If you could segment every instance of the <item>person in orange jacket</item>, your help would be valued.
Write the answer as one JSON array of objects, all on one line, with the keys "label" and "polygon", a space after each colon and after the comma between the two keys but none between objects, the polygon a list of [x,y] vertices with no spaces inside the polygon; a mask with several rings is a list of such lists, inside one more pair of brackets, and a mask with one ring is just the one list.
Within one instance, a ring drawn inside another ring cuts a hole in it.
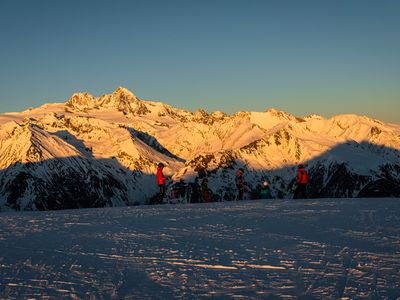
[{"label": "person in orange jacket", "polygon": [[163,173],[163,168],[166,166],[162,163],[159,163],[157,167],[157,172],[156,176],[157,180],[157,185],[158,185],[160,190],[159,197],[159,204],[161,204],[165,195],[165,192],[166,178]]},{"label": "person in orange jacket", "polygon": [[297,177],[297,187],[294,193],[294,199],[306,199],[307,197],[306,190],[308,182],[308,175],[306,170],[305,169],[304,165],[300,164],[298,168]]}]

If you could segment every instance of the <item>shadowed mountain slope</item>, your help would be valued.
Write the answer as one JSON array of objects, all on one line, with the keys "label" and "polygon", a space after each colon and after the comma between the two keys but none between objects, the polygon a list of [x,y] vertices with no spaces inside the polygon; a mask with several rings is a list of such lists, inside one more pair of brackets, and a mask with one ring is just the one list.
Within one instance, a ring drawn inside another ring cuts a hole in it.
[{"label": "shadowed mountain slope", "polygon": [[295,183],[296,166],[301,163],[306,165],[310,175],[309,193],[310,197],[390,197],[399,196],[400,126],[358,115],[341,115],[326,119],[317,115],[299,117],[274,109],[269,109],[264,112],[240,112],[230,115],[219,112],[208,113],[201,109],[192,112],[170,106],[164,103],[142,100],[126,89],[120,87],[110,94],[96,97],[87,93],[75,93],[66,103],[48,104],[19,113],[0,114],[0,207],[11,207],[15,209],[49,209],[103,206],[128,205],[147,202],[157,191],[154,176],[157,163],[162,161],[166,165],[165,174],[173,178],[175,184],[190,194],[190,187],[197,178],[209,177],[210,187],[221,201],[235,199],[234,173],[237,168],[244,167],[247,184],[247,198],[256,198],[262,181],[269,179],[275,198],[291,198]]}]

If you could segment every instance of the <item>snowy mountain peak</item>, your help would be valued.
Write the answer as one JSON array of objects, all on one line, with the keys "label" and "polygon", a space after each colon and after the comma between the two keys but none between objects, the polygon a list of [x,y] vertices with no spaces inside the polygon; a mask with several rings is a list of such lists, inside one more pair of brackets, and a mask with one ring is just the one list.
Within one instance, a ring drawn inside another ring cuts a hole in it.
[{"label": "snowy mountain peak", "polygon": [[207,112],[205,110],[201,109],[197,109],[195,113],[195,116],[203,117],[207,117],[209,116]]},{"label": "snowy mountain peak", "polygon": [[121,105],[121,103],[128,104],[132,103],[136,103],[140,101],[134,94],[125,88],[121,87],[118,87],[113,93],[104,95],[99,98],[98,102],[98,106],[103,107],[117,107]]},{"label": "snowy mountain peak", "polygon": [[139,100],[134,93],[125,88],[120,86],[112,93],[112,95],[116,95],[117,97],[129,99],[133,101],[139,101]]},{"label": "snowy mountain peak", "polygon": [[205,110],[201,109],[197,109],[194,114],[194,120],[203,123],[207,123],[209,121],[210,117],[210,116]]},{"label": "snowy mountain peak", "polygon": [[212,112],[211,116],[214,118],[218,120],[221,119],[225,118],[227,116],[224,112],[220,111],[214,111],[216,112]]},{"label": "snowy mountain peak", "polygon": [[36,119],[30,119],[26,118],[22,123],[9,123],[9,132],[8,136],[4,138],[0,147],[0,151],[2,154],[0,168],[5,168],[18,162],[25,163],[39,162],[50,159],[65,157],[75,157],[80,156],[80,153],[73,147],[55,135],[46,131],[38,124]]},{"label": "snowy mountain peak", "polygon": [[125,88],[119,86],[112,94],[104,95],[99,98],[97,106],[99,108],[115,108],[119,111],[123,112],[125,115],[130,114],[143,115],[149,113],[150,111],[145,104],[145,103],[140,100],[131,92]]},{"label": "snowy mountain peak", "polygon": [[293,121],[297,119],[298,120],[300,119],[286,112],[277,110],[278,109],[270,108],[266,110],[266,113],[271,116],[278,119],[283,120]]},{"label": "snowy mountain peak", "polygon": [[305,117],[304,116],[304,120],[324,120],[324,117],[320,115],[316,114],[311,114],[309,115]]},{"label": "snowy mountain peak", "polygon": [[95,107],[97,99],[92,95],[88,93],[74,93],[66,103],[65,106],[77,110],[82,110],[91,109]]},{"label": "snowy mountain peak", "polygon": [[[192,183],[197,178],[209,177],[210,188],[225,199],[233,199],[235,195],[234,181],[235,169],[244,166],[249,189],[257,195],[258,184],[267,177],[277,197],[289,197],[294,184],[295,166],[300,162],[306,164],[312,184],[311,195],[316,197],[368,195],[378,190],[379,195],[400,195],[400,125],[388,124],[363,116],[351,115],[341,115],[326,119],[315,114],[302,118],[272,108],[262,112],[241,111],[229,116],[220,111],[208,113],[201,108],[194,112],[174,107],[164,103],[141,100],[125,88],[119,87],[111,93],[96,97],[88,93],[76,93],[64,104],[49,104],[20,113],[0,114],[0,176],[0,208],[7,204],[21,209],[32,207],[23,203],[24,192],[35,194],[26,201],[39,205],[38,199],[46,194],[46,205],[39,206],[45,209],[54,203],[54,193],[44,193],[50,187],[65,194],[59,199],[81,197],[78,204],[57,204],[57,208],[77,207],[89,199],[107,199],[94,205],[118,205],[147,201],[157,193],[154,175],[158,161],[169,167],[165,171],[175,179],[171,187],[180,182]],[[17,196],[8,196],[10,190],[21,191]],[[25,189],[21,189],[21,180],[25,180]],[[65,187],[65,179],[72,184]]]},{"label": "snowy mountain peak", "polygon": [[106,94],[101,96],[97,98],[92,95],[88,93],[76,93],[72,95],[70,99],[66,102],[65,106],[67,111],[72,112],[88,112],[95,109],[98,110],[104,110],[115,109],[125,114],[125,115],[132,114],[140,115],[141,114],[145,114],[150,112],[145,103],[139,99],[137,96],[127,89],[123,87],[118,87],[115,91],[110,94]]},{"label": "snowy mountain peak", "polygon": [[281,112],[280,111],[276,109],[272,108],[268,108],[265,112],[273,114],[277,114]]}]

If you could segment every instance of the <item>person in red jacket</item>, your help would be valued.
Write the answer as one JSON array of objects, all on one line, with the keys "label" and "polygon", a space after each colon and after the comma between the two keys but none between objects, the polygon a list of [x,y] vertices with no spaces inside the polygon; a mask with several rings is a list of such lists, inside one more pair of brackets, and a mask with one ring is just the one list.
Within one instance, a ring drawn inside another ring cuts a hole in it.
[{"label": "person in red jacket", "polygon": [[300,164],[298,168],[297,177],[297,187],[294,193],[294,199],[307,199],[306,190],[308,182],[308,175],[306,170],[305,169],[304,165]]},{"label": "person in red jacket", "polygon": [[162,163],[159,163],[157,167],[157,175],[156,173],[157,183],[158,185],[160,190],[159,199],[159,204],[161,204],[165,195],[165,191],[166,179],[163,174],[163,168],[166,166]]}]

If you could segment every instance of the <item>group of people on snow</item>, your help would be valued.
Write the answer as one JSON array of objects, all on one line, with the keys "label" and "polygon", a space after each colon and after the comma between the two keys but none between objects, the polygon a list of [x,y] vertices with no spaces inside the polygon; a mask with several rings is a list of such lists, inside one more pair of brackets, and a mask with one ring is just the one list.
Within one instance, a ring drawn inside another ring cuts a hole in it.
[{"label": "group of people on snow", "polygon": [[[236,172],[236,176],[235,180],[238,193],[237,198],[239,200],[244,200],[244,196],[245,188],[246,184],[244,180],[244,170],[243,168],[239,168]],[[269,184],[267,180],[264,180],[257,196],[258,199],[271,199],[273,198]]]},{"label": "group of people on snow", "polygon": [[[200,187],[200,191],[198,188],[198,181],[197,177],[195,182],[192,186],[192,191],[191,202],[202,202],[206,203],[213,202],[213,195],[211,190],[208,185],[208,178],[203,178]],[[305,169],[304,165],[300,164],[298,167],[296,180],[297,184],[293,197],[295,199],[303,199],[307,198],[308,173]],[[157,172],[156,176],[157,180],[157,184],[159,188],[159,192],[156,203],[161,205],[166,195],[166,184],[167,178],[163,175],[163,170],[165,166],[163,163],[159,163],[157,167]],[[246,187],[246,183],[244,179],[244,168],[239,168],[236,172],[235,181],[237,192],[237,200],[244,200],[244,198]],[[257,196],[258,199],[272,199],[273,197],[268,180],[264,180]]]}]

